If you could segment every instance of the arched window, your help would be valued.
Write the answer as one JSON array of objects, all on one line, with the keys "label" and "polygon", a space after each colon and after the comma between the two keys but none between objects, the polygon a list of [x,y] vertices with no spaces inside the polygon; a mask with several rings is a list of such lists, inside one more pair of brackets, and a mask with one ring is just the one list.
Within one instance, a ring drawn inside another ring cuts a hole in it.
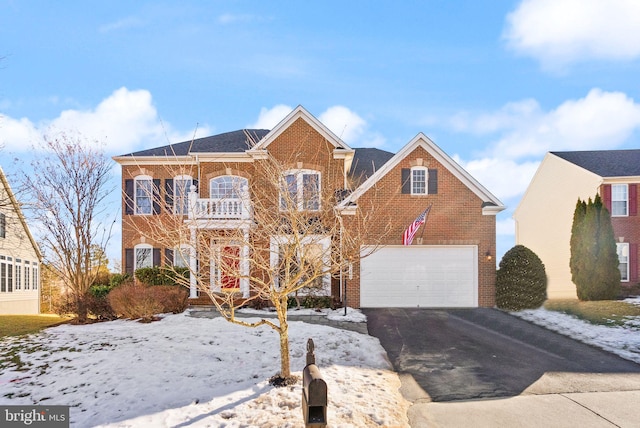
[{"label": "arched window", "polygon": [[237,176],[226,175],[214,178],[210,180],[210,199],[242,199],[243,190],[248,186],[248,180],[245,178]]}]

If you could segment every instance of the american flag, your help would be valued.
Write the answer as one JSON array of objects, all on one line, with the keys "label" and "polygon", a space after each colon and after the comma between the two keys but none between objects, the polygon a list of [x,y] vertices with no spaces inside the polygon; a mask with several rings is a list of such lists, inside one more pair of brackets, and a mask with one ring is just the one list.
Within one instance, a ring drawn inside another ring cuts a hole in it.
[{"label": "american flag", "polygon": [[425,209],[412,223],[408,228],[404,231],[402,240],[404,245],[411,245],[414,237],[416,233],[420,226],[426,222],[426,218],[430,210],[431,205]]}]

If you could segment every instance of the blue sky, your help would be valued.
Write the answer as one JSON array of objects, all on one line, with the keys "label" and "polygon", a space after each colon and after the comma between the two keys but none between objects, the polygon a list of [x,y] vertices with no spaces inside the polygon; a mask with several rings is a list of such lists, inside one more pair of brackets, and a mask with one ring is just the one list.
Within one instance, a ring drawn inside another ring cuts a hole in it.
[{"label": "blue sky", "polygon": [[[13,157],[25,157],[40,137],[50,129],[72,129],[105,142],[110,156],[188,139],[248,127],[271,127],[300,103],[353,147],[376,147],[395,152],[419,132],[424,132],[509,207],[498,218],[498,256],[514,244],[512,213],[546,151],[637,148],[640,125],[640,3],[634,0],[416,1],[179,1],[48,2],[0,0],[0,91],[0,164],[9,171]],[[119,258],[120,238],[116,231],[109,257]]]}]

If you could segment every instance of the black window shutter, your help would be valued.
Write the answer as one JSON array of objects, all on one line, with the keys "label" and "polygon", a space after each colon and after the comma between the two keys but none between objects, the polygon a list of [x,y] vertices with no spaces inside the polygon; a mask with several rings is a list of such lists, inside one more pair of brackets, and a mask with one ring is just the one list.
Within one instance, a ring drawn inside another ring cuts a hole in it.
[{"label": "black window shutter", "polygon": [[134,206],[134,179],[125,179],[125,215],[132,215],[134,212],[133,206]]},{"label": "black window shutter", "polygon": [[438,192],[438,170],[436,169],[429,169],[428,172],[428,194],[437,194]]},{"label": "black window shutter", "polygon": [[403,168],[401,171],[401,184],[402,188],[401,193],[404,194],[411,194],[411,182],[410,178],[411,174],[411,170],[408,168]]},{"label": "black window shutter", "polygon": [[[198,180],[194,179],[192,180],[192,184],[195,188],[196,193],[197,192],[199,191],[198,186]],[[190,192],[190,189],[187,190]]]},{"label": "black window shutter", "polygon": [[153,248],[153,266],[156,267],[161,266],[161,249],[157,248]]},{"label": "black window shutter", "polygon": [[160,192],[161,180],[159,179],[153,179],[153,214],[160,214],[161,207],[160,204]]},{"label": "black window shutter", "polygon": [[168,213],[173,212],[173,206],[174,196],[173,191],[174,193],[174,188],[173,179],[165,179],[165,209]]},{"label": "black window shutter", "polygon": [[172,249],[166,248],[165,251],[165,265],[168,266],[172,266],[174,263],[174,253]]},{"label": "black window shutter", "polygon": [[125,273],[131,275],[133,275],[134,257],[134,249],[130,248],[126,248],[128,249],[125,249]]}]

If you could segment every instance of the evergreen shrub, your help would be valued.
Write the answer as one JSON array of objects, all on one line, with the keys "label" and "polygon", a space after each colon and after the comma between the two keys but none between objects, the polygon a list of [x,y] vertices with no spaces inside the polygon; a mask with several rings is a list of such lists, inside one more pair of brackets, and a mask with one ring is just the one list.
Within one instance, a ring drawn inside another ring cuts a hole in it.
[{"label": "evergreen shrub", "polygon": [[547,279],[544,265],[538,256],[528,248],[522,245],[516,245],[504,255],[500,263],[496,278],[496,303],[499,308],[514,311],[539,308],[547,298]]}]

